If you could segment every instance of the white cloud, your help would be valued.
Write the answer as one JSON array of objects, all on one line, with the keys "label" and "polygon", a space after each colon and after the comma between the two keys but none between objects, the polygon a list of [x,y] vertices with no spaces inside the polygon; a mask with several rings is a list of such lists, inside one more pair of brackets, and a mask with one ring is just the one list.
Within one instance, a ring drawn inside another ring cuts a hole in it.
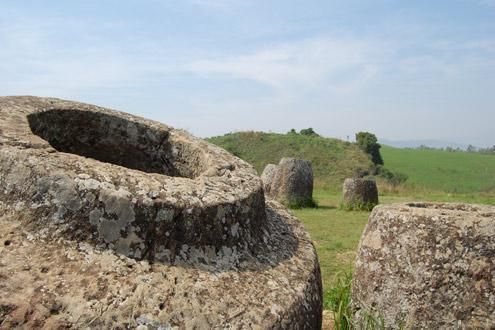
[{"label": "white cloud", "polygon": [[[252,44],[268,40],[279,40],[297,35],[270,24],[247,24],[249,36],[243,35],[230,43],[216,33],[194,36],[204,23],[175,37],[173,29],[162,35],[129,31],[127,24],[99,18],[57,16],[11,13],[1,10],[0,15],[0,90],[2,94],[34,94],[79,99],[99,93],[92,101],[125,110],[148,111],[149,117],[190,129],[202,135],[218,134],[237,129],[256,129],[285,131],[292,127],[300,128],[312,126],[323,134],[344,136],[368,127],[399,136],[423,123],[413,124],[418,109],[425,109],[423,118],[428,118],[428,112],[442,114],[474,108],[493,117],[490,89],[493,85],[493,71],[495,67],[495,40],[489,36],[474,36],[467,39],[461,35],[445,36],[446,40],[438,40],[438,34],[428,32],[430,28],[414,23],[412,32],[402,22],[386,25],[386,32],[369,30],[367,34],[359,34],[350,27],[346,33],[336,35],[334,31],[321,30],[318,38],[310,31],[298,39],[258,47]],[[237,0],[189,0],[189,4],[214,13],[241,9],[249,5]],[[424,136],[438,124],[439,120],[420,132]],[[222,29],[229,29],[231,25],[221,25]],[[253,36],[253,25],[259,31]],[[218,31],[215,24],[210,31]],[[483,123],[494,122],[484,118]],[[442,130],[451,129],[448,124]]]},{"label": "white cloud", "polygon": [[[65,97],[76,97],[88,90],[115,88],[141,83],[150,73],[165,72],[164,63],[155,60],[160,54],[156,48],[145,53],[146,56],[127,50],[123,45],[100,36],[102,25],[98,26],[99,30],[86,20],[67,19],[63,18],[41,19],[8,13],[0,14],[0,43],[2,47],[0,54],[0,89],[3,94],[32,94]],[[117,29],[119,25],[105,24],[102,29]]]},{"label": "white cloud", "polygon": [[401,57],[396,59],[397,68],[406,74],[418,74],[435,75],[436,78],[459,76],[464,75],[471,70],[478,69],[482,71],[493,66],[495,63],[494,57],[495,53],[495,39],[475,39],[466,41],[440,40],[432,40],[429,45],[423,47],[428,50],[427,53],[420,54],[417,52],[408,52]]},{"label": "white cloud", "polygon": [[233,78],[250,80],[279,89],[293,88],[294,87],[308,89],[323,85],[334,89],[356,87],[356,82],[371,78],[379,69],[380,55],[380,48],[365,41],[327,38],[317,38],[270,46],[244,55],[195,61],[185,68],[199,74],[208,75],[223,75]]}]

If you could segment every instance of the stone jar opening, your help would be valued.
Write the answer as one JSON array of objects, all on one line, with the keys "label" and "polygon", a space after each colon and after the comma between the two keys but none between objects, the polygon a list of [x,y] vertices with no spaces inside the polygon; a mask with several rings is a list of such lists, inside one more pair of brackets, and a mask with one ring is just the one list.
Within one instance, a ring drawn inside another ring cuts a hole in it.
[{"label": "stone jar opening", "polygon": [[103,113],[74,109],[51,109],[28,115],[29,125],[33,133],[46,141],[55,149],[60,152],[70,153],[144,172],[177,177],[194,178],[198,176],[205,170],[202,152],[185,143],[172,143],[170,133],[162,127],[156,128],[132,120]]}]

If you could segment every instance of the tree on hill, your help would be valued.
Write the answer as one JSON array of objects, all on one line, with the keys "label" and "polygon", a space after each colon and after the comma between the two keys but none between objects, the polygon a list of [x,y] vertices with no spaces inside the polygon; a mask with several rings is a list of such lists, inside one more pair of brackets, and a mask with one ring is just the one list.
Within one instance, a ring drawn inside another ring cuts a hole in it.
[{"label": "tree on hill", "polygon": [[381,145],[377,142],[377,138],[374,134],[367,132],[360,132],[356,134],[356,142],[360,149],[371,156],[372,162],[376,165],[383,165],[384,163],[380,151]]},{"label": "tree on hill", "polygon": [[302,129],[300,132],[301,135],[312,136],[320,136],[312,129],[314,128],[308,128],[306,129]]}]

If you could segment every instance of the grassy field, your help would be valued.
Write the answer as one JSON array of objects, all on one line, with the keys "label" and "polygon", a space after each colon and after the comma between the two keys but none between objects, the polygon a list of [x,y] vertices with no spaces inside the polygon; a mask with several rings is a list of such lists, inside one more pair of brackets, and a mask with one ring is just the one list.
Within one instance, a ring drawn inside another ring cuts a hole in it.
[{"label": "grassy field", "polygon": [[408,178],[407,185],[419,189],[423,189],[447,192],[448,193],[462,193],[495,192],[495,156],[477,153],[459,152],[450,152],[437,150],[403,149],[382,146],[381,151],[385,164],[387,168],[407,174]]}]

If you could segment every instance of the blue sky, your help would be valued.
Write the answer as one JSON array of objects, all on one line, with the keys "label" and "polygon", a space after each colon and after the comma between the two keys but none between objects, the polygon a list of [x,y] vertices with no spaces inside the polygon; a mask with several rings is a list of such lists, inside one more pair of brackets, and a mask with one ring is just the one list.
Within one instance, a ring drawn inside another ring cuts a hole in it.
[{"label": "blue sky", "polygon": [[322,135],[343,138],[362,130],[374,132],[378,137],[394,140],[432,139],[484,146],[495,145],[495,0],[389,1],[385,0],[309,1],[191,0],[177,1],[156,0],[15,1],[0,0],[0,94],[54,96],[97,104],[155,119],[204,137],[242,130],[285,132],[292,128],[312,127]]}]

